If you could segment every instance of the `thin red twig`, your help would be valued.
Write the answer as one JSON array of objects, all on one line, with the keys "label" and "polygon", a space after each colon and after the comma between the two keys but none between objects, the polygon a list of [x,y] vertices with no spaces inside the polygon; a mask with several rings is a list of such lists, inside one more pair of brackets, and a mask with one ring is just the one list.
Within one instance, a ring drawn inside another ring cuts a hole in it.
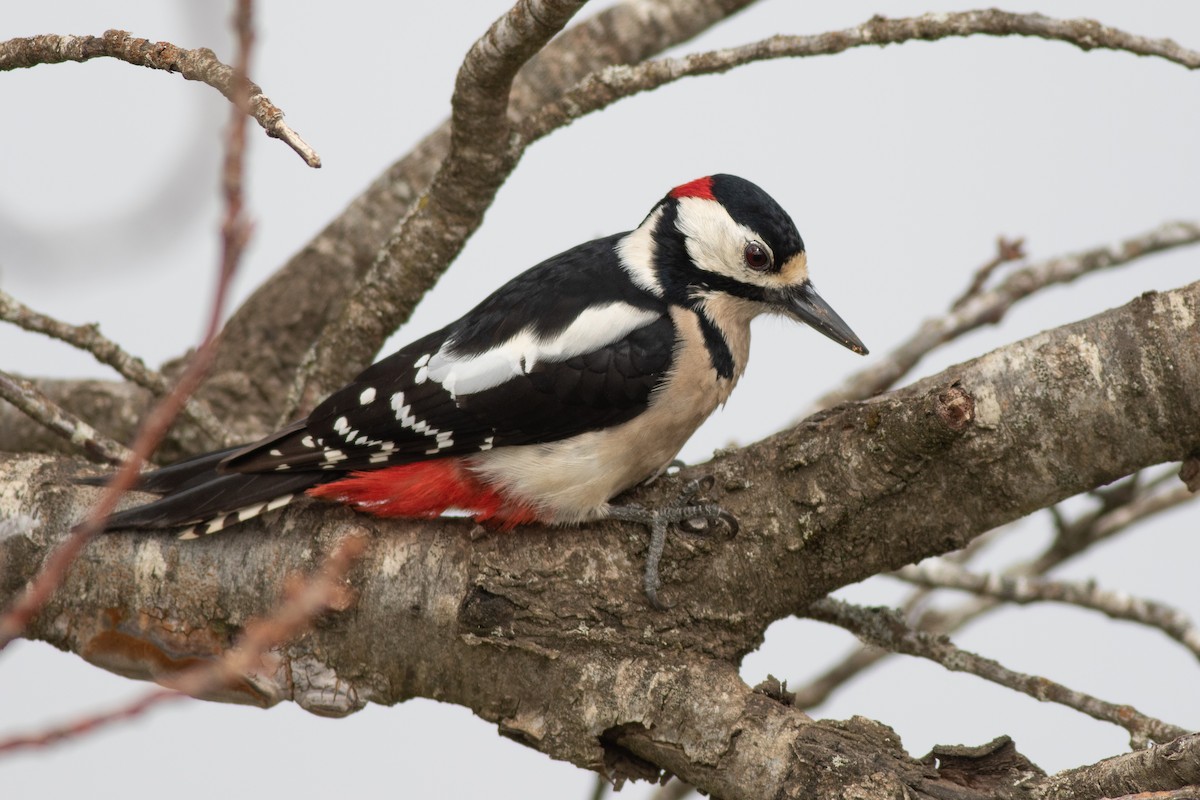
[{"label": "thin red twig", "polygon": [[244,163],[246,112],[249,102],[248,62],[252,41],[250,0],[239,0],[235,23],[239,46],[234,68],[234,107],[227,137],[223,179],[226,213],[222,229],[222,255],[215,294],[205,335],[174,389],[153,408],[143,423],[131,448],[133,454],[126,459],[88,515],[51,554],[43,567],[0,620],[0,651],[20,635],[62,582],[68,569],[89,541],[103,529],[104,522],[114,509],[123,493],[132,487],[142,466],[159,443],[189,398],[200,385],[214,358],[216,338],[221,326],[228,291],[250,234],[250,225],[244,215],[242,189]]}]

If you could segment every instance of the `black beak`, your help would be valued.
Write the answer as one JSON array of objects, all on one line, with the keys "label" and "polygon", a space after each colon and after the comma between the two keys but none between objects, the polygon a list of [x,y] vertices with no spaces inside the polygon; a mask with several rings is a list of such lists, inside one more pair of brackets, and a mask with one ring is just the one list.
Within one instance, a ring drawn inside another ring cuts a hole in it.
[{"label": "black beak", "polygon": [[806,280],[802,285],[785,291],[782,306],[788,314],[810,326],[827,337],[855,352],[865,356],[868,352],[867,348],[835,311],[817,294],[810,281]]}]

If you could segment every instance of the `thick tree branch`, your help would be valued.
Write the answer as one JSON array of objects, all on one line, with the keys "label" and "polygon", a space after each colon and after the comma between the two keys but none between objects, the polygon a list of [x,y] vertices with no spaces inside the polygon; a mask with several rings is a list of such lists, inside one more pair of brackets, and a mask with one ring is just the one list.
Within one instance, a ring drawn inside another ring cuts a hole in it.
[{"label": "thick tree branch", "polygon": [[1038,800],[1093,800],[1097,798],[1119,798],[1142,792],[1168,791],[1200,783],[1200,734],[1192,734],[1170,743],[1110,758],[1093,765],[1065,771],[1046,780],[1037,787],[1034,796]]},{"label": "thick tree branch", "polygon": [[[100,57],[109,57],[138,66],[178,73],[185,79],[199,81],[216,89],[232,102],[238,103],[233,69],[218,60],[212,50],[205,48],[191,50],[180,48],[168,42],[151,42],[120,30],[108,30],[101,37],[48,34],[0,42],[0,71],[67,62],[83,62]],[[246,110],[270,137],[281,139],[312,167],[321,167],[320,158],[304,140],[283,121],[283,112],[268,99],[256,84],[250,83],[250,98]]]},{"label": "thick tree branch", "polygon": [[132,719],[163,703],[187,697],[220,699],[230,686],[239,684],[245,676],[263,670],[270,672],[277,666],[268,654],[306,631],[317,616],[329,610],[345,609],[353,592],[345,584],[345,577],[366,546],[366,536],[352,533],[336,544],[315,573],[306,579],[296,575],[284,584],[285,595],[278,608],[268,617],[250,622],[237,642],[216,660],[196,664],[172,678],[170,690],[155,690],[132,702],[107,713],[94,714],[63,726],[36,733],[0,739],[0,754],[51,745],[60,741],[89,734],[114,724]]},{"label": "thick tree branch", "polygon": [[[377,531],[372,547],[353,575],[358,603],[280,654],[292,668],[267,687],[259,677],[243,686],[243,699],[266,704],[285,698],[322,713],[349,713],[364,704],[427,696],[465,705],[515,738],[574,764],[626,774],[650,760],[700,787],[730,797],[763,796],[792,780],[822,780],[812,770],[832,738],[850,735],[835,723],[811,724],[793,708],[753,698],[736,677],[735,664],[774,619],[797,612],[832,588],[960,546],[979,533],[1151,464],[1179,458],[1200,445],[1200,354],[1193,345],[1200,308],[1200,283],[1170,292],[1146,295],[1117,310],[1021,341],[890,395],[828,411],[784,433],[702,466],[717,479],[713,498],[739,517],[743,529],[735,541],[674,538],[668,548],[663,595],[674,606],[665,614],[648,609],[639,588],[643,533],[610,523],[585,532],[537,529],[472,538],[463,521],[367,522],[343,509],[299,508],[237,532],[189,544],[149,534],[98,538],[29,632],[125,674],[159,678],[187,659],[217,656],[241,625],[268,605],[284,576],[332,545],[352,519]],[[2,594],[16,592],[82,506],[85,491],[62,485],[70,461],[17,458],[0,462],[0,486],[21,486],[26,492],[0,492],[0,517],[37,518],[42,527],[0,542]],[[909,761],[872,730],[853,734],[854,762],[885,768],[891,786],[938,779]],[[783,772],[750,771],[759,782],[737,791],[727,765],[769,754],[785,757]],[[642,490],[636,500],[655,503],[679,491],[675,479]],[[836,777],[857,785],[851,765]],[[703,691],[688,676],[702,675]]]}]

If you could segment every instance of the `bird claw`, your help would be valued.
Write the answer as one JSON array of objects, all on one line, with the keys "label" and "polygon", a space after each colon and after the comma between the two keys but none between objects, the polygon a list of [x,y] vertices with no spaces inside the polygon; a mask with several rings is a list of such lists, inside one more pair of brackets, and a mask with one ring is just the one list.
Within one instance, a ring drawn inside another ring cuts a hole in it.
[{"label": "bird claw", "polygon": [[614,506],[609,509],[608,518],[639,523],[650,529],[650,536],[643,578],[643,588],[651,606],[660,611],[666,610],[670,607],[658,599],[657,591],[661,584],[659,568],[665,545],[668,527],[673,524],[682,532],[694,535],[711,535],[720,523],[729,529],[730,539],[737,534],[739,527],[736,517],[715,504],[688,504],[695,496],[712,488],[716,481],[710,476],[701,479],[689,482],[676,500],[661,508],[652,510],[634,506]]}]

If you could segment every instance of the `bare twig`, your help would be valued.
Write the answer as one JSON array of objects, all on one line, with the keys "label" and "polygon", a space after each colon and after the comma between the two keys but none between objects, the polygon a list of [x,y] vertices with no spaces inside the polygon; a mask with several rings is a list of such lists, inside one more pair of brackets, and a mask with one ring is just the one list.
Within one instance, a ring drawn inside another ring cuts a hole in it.
[{"label": "bare twig", "polygon": [[991,275],[1003,264],[1027,258],[1024,249],[1024,238],[1019,238],[1010,240],[1002,236],[997,239],[995,255],[977,270],[970,285],[951,305],[951,310],[957,310],[969,300],[981,293]]},{"label": "bare twig", "polygon": [[1084,50],[1108,49],[1161,58],[1191,69],[1200,68],[1200,53],[1186,49],[1171,40],[1140,37],[1089,19],[1058,20],[1038,14],[1018,14],[993,9],[927,15],[892,20],[879,16],[852,28],[810,36],[777,36],[739,47],[669,59],[650,61],[634,66],[613,66],[592,75],[529,120],[521,129],[524,146],[554,130],[625,97],[648,91],[685,77],[720,73],[746,64],[764,60],[836,54],[855,47],[880,46],[915,40],[934,41],[946,38],[978,35],[1031,37],[1068,42]]},{"label": "bare twig", "polygon": [[242,680],[245,674],[258,669],[264,655],[296,638],[308,628],[314,618],[330,609],[344,608],[347,603],[346,575],[365,549],[369,540],[365,534],[352,534],[341,539],[315,574],[307,579],[298,579],[287,593],[276,611],[266,618],[249,622],[239,640],[217,660],[197,666],[162,681],[172,689],[153,691],[117,709],[100,713],[34,734],[18,735],[0,741],[0,756],[25,749],[43,747],[105,728],[115,723],[130,720],[161,704],[190,696],[201,697]]},{"label": "bare twig", "polygon": [[0,371],[0,397],[6,400],[31,418],[76,446],[90,458],[113,464],[121,463],[131,455],[131,451],[118,442],[101,434],[85,422],[53,402],[29,382]]},{"label": "bare twig", "polygon": [[945,637],[914,630],[903,619],[900,614],[890,609],[858,607],[829,598],[814,602],[805,613],[812,618],[847,629],[864,641],[889,650],[933,660],[949,670],[969,673],[1043,701],[1055,702],[1074,709],[1096,719],[1121,726],[1130,733],[1132,748],[1141,749],[1155,742],[1166,742],[1187,734],[1187,730],[1145,715],[1130,706],[1109,703],[1044,678],[1013,671],[995,661],[957,647]]},{"label": "bare twig", "polygon": [[[103,335],[95,324],[71,325],[31,309],[0,289],[0,319],[10,322],[25,330],[55,338],[93,355],[97,361],[111,367],[128,380],[147,389],[156,396],[162,396],[170,392],[171,384],[162,374],[147,367],[141,359],[127,352],[115,342]],[[193,398],[188,401],[183,412],[209,437],[218,444],[228,444],[225,428],[203,401]]]},{"label": "bare twig", "polygon": [[134,65],[179,73],[183,78],[202,82],[218,90],[228,99],[247,111],[271,137],[281,139],[311,167],[321,167],[320,157],[300,136],[283,121],[284,113],[266,97],[259,86],[249,82],[249,100],[241,100],[236,88],[235,69],[220,62],[209,48],[184,49],[167,42],[151,42],[120,30],[108,30],[101,37],[48,34],[0,42],[0,71],[66,62],[83,62],[99,57],[111,57]]},{"label": "bare twig", "polygon": [[931,589],[941,588],[963,590],[984,596],[1019,604],[1050,601],[1064,603],[1102,612],[1112,618],[1128,620],[1157,628],[1186,646],[1200,658],[1200,632],[1186,614],[1162,603],[1102,589],[1091,582],[1082,583],[1046,579],[1033,576],[1018,577],[973,573],[959,566],[935,558],[916,565],[903,568],[894,574],[903,580]]},{"label": "bare twig", "polygon": [[1033,264],[1013,272],[993,289],[975,295],[958,308],[943,316],[931,318],[923,322],[915,333],[885,356],[849,378],[842,386],[818,399],[811,411],[871,396],[892,386],[930,352],[941,345],[983,325],[999,322],[1011,307],[1019,301],[1051,285],[1067,283],[1093,271],[1124,265],[1151,254],[1200,242],[1200,222],[1179,221],[1167,224],[1114,245],[1097,248]]},{"label": "bare twig", "polygon": [[189,398],[199,386],[213,360],[226,297],[250,231],[249,223],[243,218],[241,188],[244,154],[246,112],[253,86],[246,77],[252,35],[250,25],[251,0],[239,0],[235,18],[239,47],[231,88],[234,104],[227,140],[223,182],[227,211],[222,229],[222,254],[210,316],[204,338],[171,393],[158,402],[145,419],[126,459],[88,515],[50,555],[41,569],[0,619],[0,651],[21,633],[57,588],[71,565],[88,541],[102,530],[104,521],[112,512],[122,494],[132,487],[143,464],[158,444]]},{"label": "bare twig", "polygon": [[[1184,486],[1177,486],[1165,492],[1151,492],[1160,482],[1153,481],[1140,486],[1137,494],[1128,498],[1123,504],[1090,512],[1062,526],[1063,533],[1040,555],[1029,561],[1012,565],[1000,574],[1007,577],[1017,577],[1042,575],[1097,543],[1118,534],[1135,524],[1195,498]],[[806,685],[795,690],[796,704],[802,708],[811,708],[826,700],[841,685],[890,655],[889,651],[867,645],[849,654]],[[1000,601],[991,597],[973,599],[950,609],[926,610],[909,621],[912,626],[927,633],[942,634],[954,632],[973,620],[1000,606]],[[912,610],[930,591],[922,589],[913,593],[902,606],[907,611]]]}]

